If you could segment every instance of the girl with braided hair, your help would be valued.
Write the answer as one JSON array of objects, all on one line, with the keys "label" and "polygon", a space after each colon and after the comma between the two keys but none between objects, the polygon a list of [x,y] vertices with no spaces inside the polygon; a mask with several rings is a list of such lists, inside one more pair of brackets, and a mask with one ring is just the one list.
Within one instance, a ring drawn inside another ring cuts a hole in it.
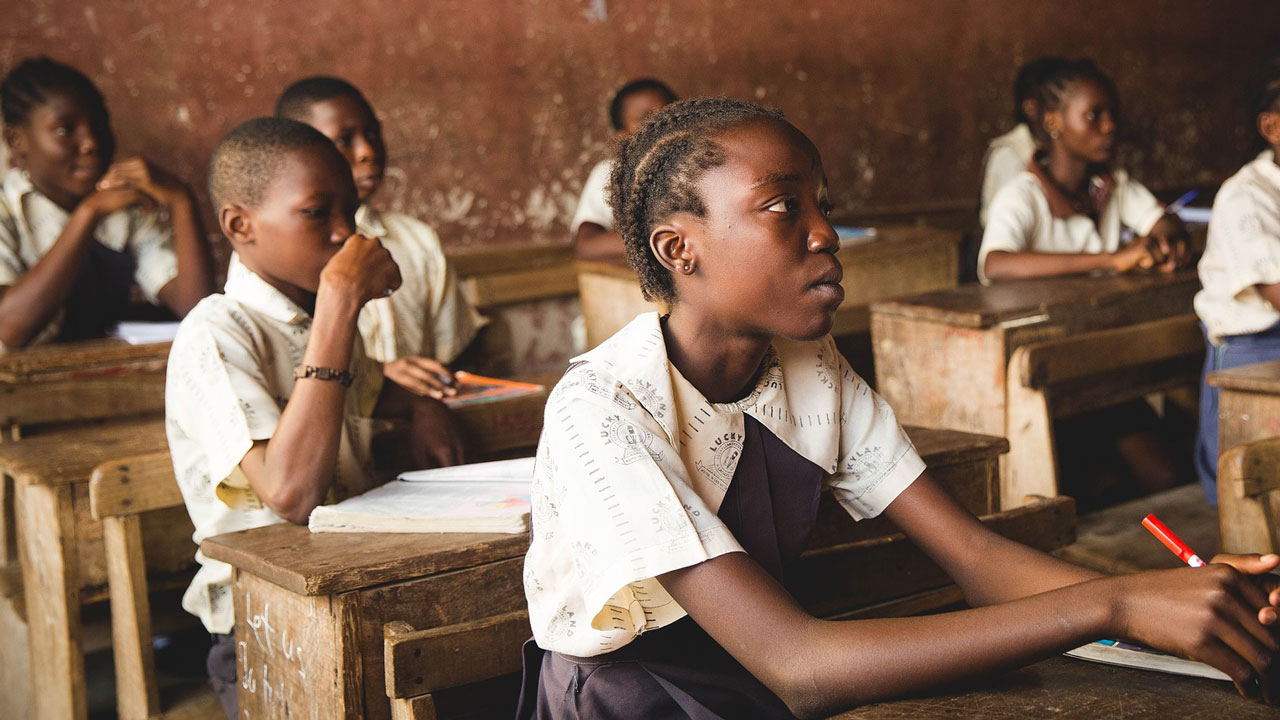
[{"label": "girl with braided hair", "polygon": [[[616,223],[646,294],[670,302],[670,315],[643,314],[606,342],[575,360],[549,397],[534,477],[532,539],[523,579],[535,638],[525,645],[525,679],[520,718],[781,718],[813,716],[1031,662],[1103,636],[1126,637],[1211,662],[1245,685],[1264,675],[1276,648],[1278,589],[1257,576],[1277,566],[1280,557],[1226,557],[1209,569],[1185,569],[1106,579],[1000,537],[979,523],[932,480],[890,408],[851,370],[828,334],[844,290],[822,161],[813,143],[778,113],[747,103],[720,98],[685,100],[662,109],[620,146],[610,186]],[[954,578],[976,609],[926,617],[827,622],[806,614],[788,592],[789,569],[805,547],[825,486],[855,520],[884,514]]]},{"label": "girl with braided hair", "polygon": [[1208,373],[1280,358],[1280,166],[1280,56],[1264,63],[1251,113],[1256,131],[1254,152],[1257,156],[1222,185],[1215,198],[1205,252],[1197,268],[1203,287],[1195,299],[1195,309],[1202,322],[1208,343],[1200,400],[1200,419],[1196,447],[1196,469],[1209,503],[1217,505],[1218,433],[1219,390],[1207,384]]}]

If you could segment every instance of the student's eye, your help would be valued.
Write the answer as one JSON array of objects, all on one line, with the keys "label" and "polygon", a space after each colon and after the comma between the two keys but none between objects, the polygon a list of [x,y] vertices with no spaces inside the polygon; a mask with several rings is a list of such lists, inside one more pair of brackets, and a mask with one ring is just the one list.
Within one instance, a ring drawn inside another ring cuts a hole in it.
[{"label": "student's eye", "polygon": [[353,136],[350,134],[340,135],[335,141],[335,144],[339,147],[349,147],[352,143]]},{"label": "student's eye", "polygon": [[1090,111],[1085,113],[1085,118],[1088,122],[1092,122],[1096,121],[1098,116],[1096,112]]},{"label": "student's eye", "polygon": [[823,215],[829,217],[833,211],[834,207],[831,203],[827,202],[823,202],[820,206]]},{"label": "student's eye", "polygon": [[63,137],[71,135],[74,129],[70,126],[65,125],[63,126],[59,126],[54,129],[54,134]]},{"label": "student's eye", "polygon": [[367,142],[374,142],[380,139],[381,135],[380,128],[373,127],[375,128],[369,128],[365,133],[365,138]]},{"label": "student's eye", "polygon": [[789,213],[794,212],[796,203],[795,198],[783,198],[775,202],[766,208],[769,212],[782,213]]},{"label": "student's eye", "polygon": [[322,219],[327,217],[329,212],[327,207],[317,207],[304,208],[301,212],[309,218]]}]

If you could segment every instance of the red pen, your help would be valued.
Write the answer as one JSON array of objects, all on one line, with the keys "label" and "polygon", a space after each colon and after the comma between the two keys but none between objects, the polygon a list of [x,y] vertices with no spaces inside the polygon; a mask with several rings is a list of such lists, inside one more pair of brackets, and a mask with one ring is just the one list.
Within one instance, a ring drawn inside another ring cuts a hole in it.
[{"label": "red pen", "polygon": [[1148,514],[1142,521],[1142,525],[1147,529],[1172,552],[1188,565],[1192,567],[1203,567],[1206,563],[1197,555],[1175,534],[1170,530],[1153,514]]}]

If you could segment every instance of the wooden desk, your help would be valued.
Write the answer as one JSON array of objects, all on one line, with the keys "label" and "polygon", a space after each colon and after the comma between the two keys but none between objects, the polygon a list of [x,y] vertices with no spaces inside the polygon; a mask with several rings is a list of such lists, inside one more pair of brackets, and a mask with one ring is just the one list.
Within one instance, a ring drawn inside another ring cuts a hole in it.
[{"label": "wooden desk", "polygon": [[[384,681],[383,625],[404,620],[420,630],[471,621],[525,608],[521,570],[528,540],[525,535],[413,534],[311,534],[305,527],[276,525],[204,540],[203,553],[234,566],[238,665],[242,669],[240,703],[253,717],[278,717],[287,703],[292,714],[305,716],[313,709],[329,717],[386,718],[390,713]],[[811,610],[825,615],[900,614],[953,604],[959,597],[943,575],[886,522],[855,525],[825,497],[817,531],[797,573],[796,594]],[[997,506],[996,457],[1006,448],[1003,439],[967,436],[952,432],[912,430],[911,435],[931,468],[971,508],[983,513],[985,521],[1010,536],[1050,551],[1072,540],[1075,514],[1070,499],[1054,498],[1010,512],[982,512]],[[841,578],[866,578],[867,566],[895,577],[881,584],[847,581]]]},{"label": "wooden desk", "polygon": [[[1211,373],[1207,382],[1220,388],[1219,409],[1219,457],[1228,450],[1245,443],[1280,436],[1280,360]],[[1257,500],[1241,498],[1230,492],[1218,492],[1223,550],[1229,552],[1255,552],[1270,545],[1270,538],[1259,524],[1264,521],[1260,508],[1256,507]]]},{"label": "wooden desk", "polygon": [[129,416],[163,411],[164,375],[170,344],[130,345],[120,340],[104,339],[80,342],[45,345],[0,355],[0,440],[7,434],[17,439],[20,426]]},{"label": "wooden desk", "polygon": [[[165,450],[167,446],[162,420],[141,420],[81,428],[31,437],[19,443],[0,444],[0,471],[17,491],[12,505],[19,525],[16,533],[10,528],[8,541],[17,540],[28,620],[32,693],[38,718],[84,718],[86,714],[80,608],[82,604],[106,598],[107,575],[101,524],[92,518],[88,484],[93,467],[111,459]],[[183,507],[149,516],[142,526],[148,566],[164,580],[157,586],[180,587],[186,584],[193,563],[192,526]]]},{"label": "wooden desk", "polygon": [[949,690],[896,701],[872,704],[834,716],[831,720],[974,720],[1038,718],[1058,718],[1062,720],[1096,720],[1100,718],[1230,718],[1234,720],[1277,718],[1280,710],[1240,697],[1230,682],[1168,675],[1162,673],[1114,667],[1063,657],[1054,657],[1024,668],[983,679],[967,682]]},{"label": "wooden desk", "polygon": [[[835,315],[831,334],[839,338],[854,338],[849,349],[842,348],[846,355],[870,359],[870,352],[860,346],[869,348],[870,304],[876,300],[956,286],[960,233],[921,226],[878,227],[875,238],[843,243],[837,255],[843,265],[845,298]],[[594,347],[617,331],[638,314],[652,310],[665,311],[665,304],[644,302],[634,272],[622,259],[612,262],[577,262],[579,289],[586,326],[588,347]],[[871,378],[871,374],[855,363],[855,369]]]}]

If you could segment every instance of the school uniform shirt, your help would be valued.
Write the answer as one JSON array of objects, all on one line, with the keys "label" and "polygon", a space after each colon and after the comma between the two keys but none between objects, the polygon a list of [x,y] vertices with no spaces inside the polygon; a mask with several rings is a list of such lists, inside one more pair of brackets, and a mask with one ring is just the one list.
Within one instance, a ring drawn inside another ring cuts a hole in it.
[{"label": "school uniform shirt", "polygon": [[980,219],[981,225],[986,226],[989,207],[998,191],[1027,168],[1036,148],[1035,140],[1027,123],[1019,123],[1012,130],[991,140],[984,159],[984,176],[981,192]]},{"label": "school uniform shirt", "polygon": [[[11,286],[35,265],[56,243],[69,218],[69,213],[36,189],[24,171],[14,168],[5,171],[0,189],[0,286]],[[95,227],[93,237],[106,250],[129,255],[132,259],[132,278],[149,302],[157,305],[159,291],[178,274],[177,261],[173,250],[171,229],[154,214],[135,208],[127,208],[102,218]],[[48,324],[29,342],[28,346],[46,343],[57,337],[63,323],[64,315],[61,309]],[[127,283],[130,277],[116,279]],[[0,352],[6,350],[0,342]]]},{"label": "school uniform shirt", "polygon": [[[294,388],[293,369],[302,362],[311,326],[311,316],[256,274],[242,267],[241,272],[227,281],[224,292],[204,298],[182,321],[168,360],[165,397],[167,437],[178,483],[195,528],[193,539],[197,543],[209,536],[282,522],[281,518],[264,506],[238,466],[255,441],[270,440]],[[351,368],[356,378],[345,396],[345,415],[329,502],[372,488],[377,482],[372,471],[370,419],[382,382],[380,365],[366,358],[357,337]],[[201,619],[211,633],[229,633],[234,627],[230,566],[196,554],[201,567],[183,597],[183,607]]]},{"label": "school uniform shirt", "polygon": [[1266,150],[1222,184],[1215,198],[1205,251],[1198,265],[1198,271],[1203,287],[1194,300],[1195,310],[1206,327],[1210,341],[1218,345],[1225,336],[1254,334],[1267,330],[1280,321],[1280,314],[1258,291],[1256,286],[1280,283],[1280,169],[1271,150]]},{"label": "school uniform shirt", "polygon": [[1123,169],[1095,176],[1090,181],[1090,194],[1095,216],[1080,211],[1040,170],[1033,159],[1028,170],[1017,176],[998,192],[990,208],[978,260],[978,274],[982,284],[991,284],[985,273],[985,260],[991,251],[1077,254],[1114,252],[1122,246],[1122,227],[1130,228],[1137,236],[1145,236],[1164,215],[1164,206],[1140,183],[1131,179]]},{"label": "school uniform shirt", "polygon": [[924,465],[890,409],[850,368],[829,337],[808,343],[774,340],[754,389],[738,403],[709,403],[668,361],[658,315],[642,314],[600,346],[577,358],[549,397],[532,486],[533,513],[532,542],[525,561],[524,582],[533,634],[540,648],[576,656],[594,656],[623,647],[641,633],[668,626],[686,615],[655,577],[743,548],[716,514],[737,468],[743,446],[745,415],[751,416],[790,448],[819,467],[836,498],[855,520],[876,516],[922,473]]},{"label": "school uniform shirt", "polygon": [[570,235],[574,236],[583,222],[590,222],[609,230],[613,229],[613,213],[610,205],[607,187],[613,164],[611,160],[602,160],[593,167],[585,183],[570,226]]},{"label": "school uniform shirt", "polygon": [[[363,204],[356,213],[357,233],[379,239],[399,268],[403,284],[390,296],[369,301],[359,314],[358,325],[367,356],[382,363],[409,355],[419,355],[433,358],[447,364],[457,358],[487,322],[475,309],[463,292],[443,252],[438,236],[429,225],[403,214],[376,210]],[[249,272],[237,255],[233,253],[228,269],[228,279]]]}]

